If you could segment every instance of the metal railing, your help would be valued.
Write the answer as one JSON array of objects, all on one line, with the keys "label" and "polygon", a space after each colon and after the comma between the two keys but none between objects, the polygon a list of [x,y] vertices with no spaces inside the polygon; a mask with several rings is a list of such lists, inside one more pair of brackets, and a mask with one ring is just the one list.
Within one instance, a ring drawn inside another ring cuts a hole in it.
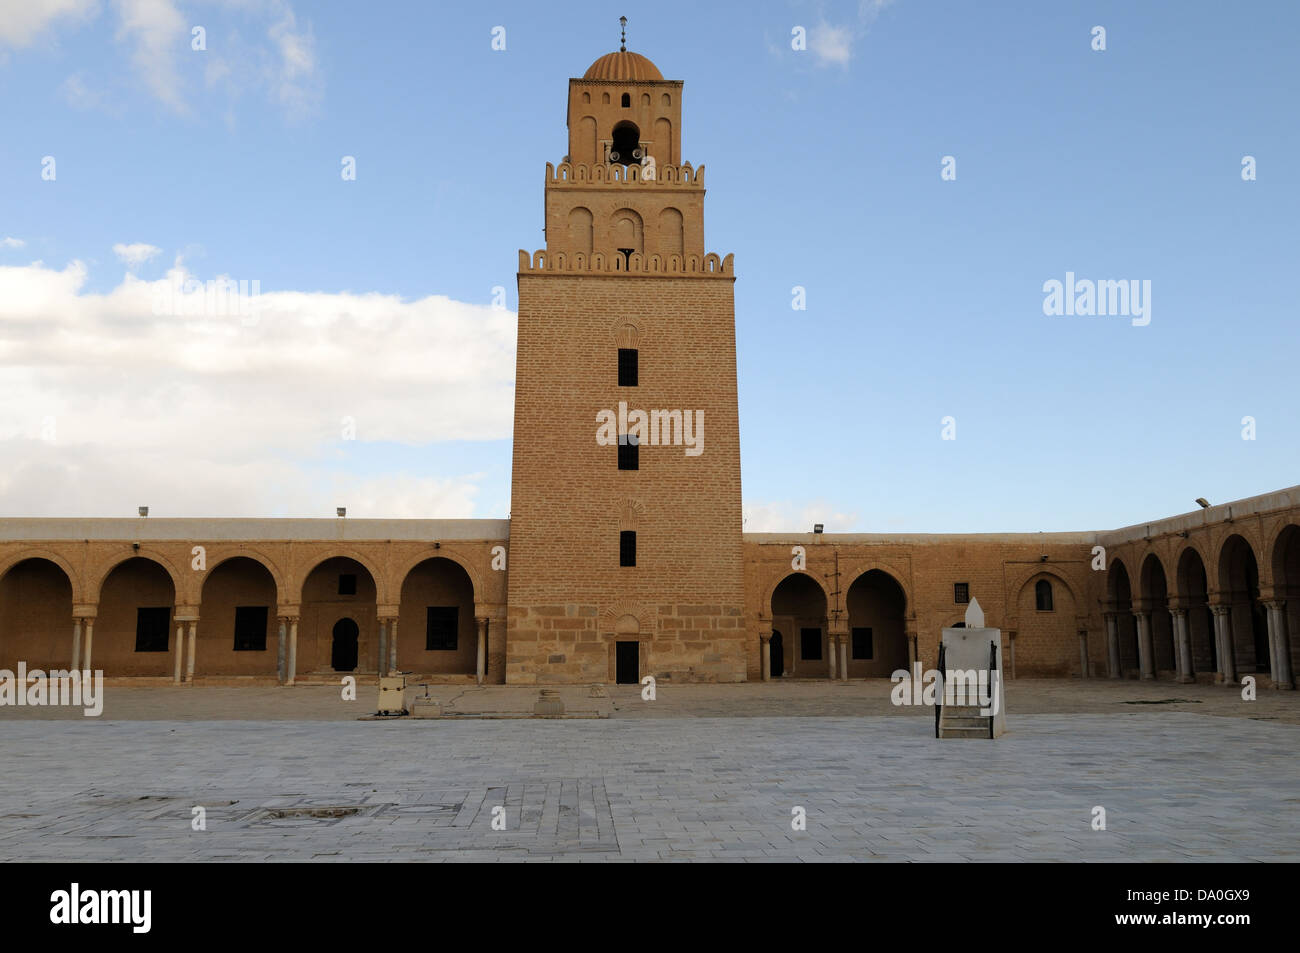
[{"label": "metal railing", "polygon": [[[943,697],[943,691],[936,692],[935,703],[935,737],[940,738],[940,725]],[[946,680],[945,665],[945,647],[941,642],[939,649],[937,668],[940,676],[939,685],[941,689]]]}]

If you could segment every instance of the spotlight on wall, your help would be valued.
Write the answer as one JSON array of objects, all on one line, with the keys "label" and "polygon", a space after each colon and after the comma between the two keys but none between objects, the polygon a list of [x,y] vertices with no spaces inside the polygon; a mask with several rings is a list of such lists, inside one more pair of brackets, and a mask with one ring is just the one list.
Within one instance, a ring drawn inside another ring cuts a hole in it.
[{"label": "spotlight on wall", "polygon": [[147,517],[149,514],[149,506],[139,506],[138,509],[138,515],[141,517]]},{"label": "spotlight on wall", "polygon": [[336,515],[340,518],[346,517],[346,507],[336,507]]},{"label": "spotlight on wall", "polygon": [[1042,554],[1040,557],[1040,561],[1044,563],[1048,561],[1048,557],[1049,558],[1047,554]]},{"label": "spotlight on wall", "polygon": [[822,534],[824,530],[824,524],[819,523],[815,524],[813,530],[814,534]]},{"label": "spotlight on wall", "polygon": [[1211,504],[1204,498],[1198,498],[1194,501],[1202,508],[1209,508]]}]

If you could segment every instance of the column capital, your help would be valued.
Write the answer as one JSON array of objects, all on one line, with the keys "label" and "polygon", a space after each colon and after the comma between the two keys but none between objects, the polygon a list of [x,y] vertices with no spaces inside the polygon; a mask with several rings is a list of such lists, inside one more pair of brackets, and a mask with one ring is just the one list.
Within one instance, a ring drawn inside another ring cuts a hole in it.
[{"label": "column capital", "polygon": [[1208,606],[1215,616],[1224,616],[1229,614],[1232,610],[1232,605],[1223,603],[1212,603]]},{"label": "column capital", "polygon": [[1283,598],[1269,598],[1271,599],[1261,600],[1261,605],[1270,610],[1284,611],[1287,601]]}]

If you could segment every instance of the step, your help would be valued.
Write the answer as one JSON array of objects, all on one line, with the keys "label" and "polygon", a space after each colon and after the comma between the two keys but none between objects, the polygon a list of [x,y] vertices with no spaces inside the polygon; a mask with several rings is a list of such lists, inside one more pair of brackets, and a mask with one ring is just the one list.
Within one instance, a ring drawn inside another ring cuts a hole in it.
[{"label": "step", "polygon": [[969,728],[976,728],[987,732],[990,720],[986,717],[977,717],[963,717],[945,718],[941,719],[941,727],[946,728],[954,727]]},{"label": "step", "polygon": [[941,726],[940,733],[940,738],[989,738],[988,726],[976,727],[963,727]]}]

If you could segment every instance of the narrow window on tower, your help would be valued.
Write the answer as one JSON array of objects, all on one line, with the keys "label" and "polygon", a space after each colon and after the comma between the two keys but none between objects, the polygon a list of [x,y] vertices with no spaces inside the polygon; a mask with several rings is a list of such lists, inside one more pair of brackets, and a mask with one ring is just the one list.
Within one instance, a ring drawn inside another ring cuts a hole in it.
[{"label": "narrow window on tower", "polygon": [[636,531],[620,530],[620,567],[636,567]]},{"label": "narrow window on tower", "polygon": [[618,446],[618,470],[639,470],[639,451],[638,438],[634,435],[620,434]]},{"label": "narrow window on tower", "polygon": [[623,108],[630,108],[631,103],[630,94],[624,93],[621,99],[621,104]]},{"label": "narrow window on tower", "polygon": [[618,386],[633,387],[638,385],[638,350],[634,348],[618,348]]}]

